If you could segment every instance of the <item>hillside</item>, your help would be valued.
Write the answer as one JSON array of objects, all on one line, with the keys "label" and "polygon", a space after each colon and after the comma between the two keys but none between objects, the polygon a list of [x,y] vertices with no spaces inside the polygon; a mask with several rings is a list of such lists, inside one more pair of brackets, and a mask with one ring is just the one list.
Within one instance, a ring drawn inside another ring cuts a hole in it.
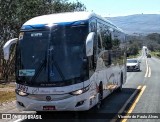
[{"label": "hillside", "polygon": [[160,14],[138,14],[134,15],[125,16],[113,17],[106,17],[106,18],[119,27],[128,33],[132,34],[135,33],[140,33],[144,34],[151,33],[157,32],[155,33],[160,33]]}]

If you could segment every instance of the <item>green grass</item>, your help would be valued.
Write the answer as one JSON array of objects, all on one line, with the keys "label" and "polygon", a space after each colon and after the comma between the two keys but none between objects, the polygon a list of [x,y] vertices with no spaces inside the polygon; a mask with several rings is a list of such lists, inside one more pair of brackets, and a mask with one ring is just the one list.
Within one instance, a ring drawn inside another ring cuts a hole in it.
[{"label": "green grass", "polygon": [[15,100],[16,96],[14,91],[0,91],[0,103],[8,102],[14,100]]},{"label": "green grass", "polygon": [[152,56],[154,56],[158,58],[160,58],[160,52],[158,51],[154,52],[150,52]]}]

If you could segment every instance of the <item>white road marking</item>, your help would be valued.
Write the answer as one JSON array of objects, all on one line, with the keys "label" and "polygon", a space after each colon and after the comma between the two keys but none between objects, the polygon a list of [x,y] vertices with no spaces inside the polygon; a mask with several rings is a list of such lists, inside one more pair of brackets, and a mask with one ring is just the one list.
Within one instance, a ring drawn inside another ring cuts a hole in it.
[{"label": "white road marking", "polygon": [[151,77],[151,68],[149,66],[149,70],[148,77]]},{"label": "white road marking", "polygon": [[146,68],[147,66],[146,72],[144,77],[151,77],[151,68],[149,67],[147,59],[146,60]]},{"label": "white road marking", "polygon": [[149,68],[148,63],[146,59],[146,65],[147,69],[144,77],[147,77],[148,73],[148,66]]}]

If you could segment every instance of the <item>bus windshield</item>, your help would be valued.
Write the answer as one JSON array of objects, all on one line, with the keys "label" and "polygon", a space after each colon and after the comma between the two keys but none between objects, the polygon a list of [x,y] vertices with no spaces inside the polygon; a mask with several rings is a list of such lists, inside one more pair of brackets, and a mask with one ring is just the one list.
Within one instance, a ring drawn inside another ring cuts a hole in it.
[{"label": "bus windshield", "polygon": [[22,36],[19,41],[17,46],[16,67],[16,81],[20,84],[25,84],[31,86],[62,86],[69,85],[77,83],[82,82],[88,78],[87,65],[88,64],[83,62],[86,57],[85,52],[85,41],[88,33],[88,29],[87,25],[79,26],[55,25],[57,26],[52,27],[52,29],[43,31],[31,31],[21,32]]}]

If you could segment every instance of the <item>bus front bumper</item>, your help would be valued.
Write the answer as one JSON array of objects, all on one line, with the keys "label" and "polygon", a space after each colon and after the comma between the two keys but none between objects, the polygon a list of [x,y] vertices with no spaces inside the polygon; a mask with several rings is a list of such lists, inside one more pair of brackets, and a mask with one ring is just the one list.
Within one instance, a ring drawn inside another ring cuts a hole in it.
[{"label": "bus front bumper", "polygon": [[96,97],[94,97],[90,98],[88,94],[88,92],[84,93],[80,95],[70,97],[65,99],[53,101],[43,101],[27,98],[29,97],[23,97],[18,95],[16,96],[17,98],[17,106],[19,110],[28,111],[81,111],[88,110],[92,107],[93,107],[96,102]]}]

